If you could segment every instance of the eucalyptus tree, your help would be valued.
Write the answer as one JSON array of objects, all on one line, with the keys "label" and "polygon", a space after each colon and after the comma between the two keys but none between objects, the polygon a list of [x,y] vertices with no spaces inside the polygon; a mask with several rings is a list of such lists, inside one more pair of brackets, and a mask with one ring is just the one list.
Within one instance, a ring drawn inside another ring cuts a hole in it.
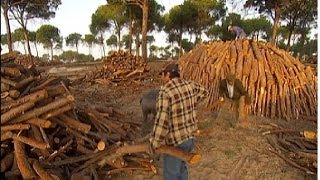
[{"label": "eucalyptus tree", "polygon": [[82,40],[82,35],[78,33],[75,32],[70,34],[66,37],[65,41],[67,46],[75,46],[76,48],[77,53],[79,53],[78,48],[79,45]]},{"label": "eucalyptus tree", "polygon": [[29,42],[28,32],[27,27],[29,20],[38,18],[39,19],[43,19],[47,20],[54,17],[55,15],[55,11],[61,3],[61,0],[48,0],[44,1],[34,0],[13,0],[11,5],[9,9],[10,13],[16,21],[20,24],[24,31],[24,36],[25,36],[28,52],[31,56],[31,50]]},{"label": "eucalyptus tree", "polygon": [[89,47],[89,55],[92,55],[92,49],[93,45],[97,42],[97,40],[94,35],[90,34],[85,34],[84,39],[81,41]]},{"label": "eucalyptus tree", "polygon": [[290,1],[288,0],[246,0],[245,7],[252,8],[254,8],[259,11],[258,12],[262,14],[264,13],[270,16],[274,21],[272,31],[272,36],[271,41],[274,45],[276,42],[277,31],[278,29],[281,15],[283,12],[283,11],[288,5]]},{"label": "eucalyptus tree", "polygon": [[103,52],[102,56],[105,56],[106,52],[105,54],[104,39],[104,35],[105,31],[111,27],[111,24],[110,24],[108,19],[103,16],[97,10],[91,17],[91,23],[89,26],[90,30],[93,35],[97,37],[97,41],[100,45]]},{"label": "eucalyptus tree", "polygon": [[36,38],[38,42],[43,44],[44,48],[50,48],[51,52],[51,60],[53,60],[53,48],[57,46],[55,45],[58,45],[58,47],[62,45],[62,37],[60,36],[60,32],[58,28],[54,26],[46,24],[47,25],[42,25],[36,32]]}]

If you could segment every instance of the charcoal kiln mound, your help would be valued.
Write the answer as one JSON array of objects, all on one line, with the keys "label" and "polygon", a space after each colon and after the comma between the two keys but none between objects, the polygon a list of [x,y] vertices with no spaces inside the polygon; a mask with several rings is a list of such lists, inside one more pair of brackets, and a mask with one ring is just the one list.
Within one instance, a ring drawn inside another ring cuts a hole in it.
[{"label": "charcoal kiln mound", "polygon": [[238,79],[242,80],[244,87],[248,92],[252,100],[249,110],[249,114],[271,118],[282,118],[287,120],[294,119],[316,119],[317,109],[317,77],[312,70],[310,66],[306,66],[287,52],[269,43],[258,42],[246,39],[245,40],[223,41],[215,41],[204,44],[200,44],[179,59],[182,77],[196,81],[209,89],[210,95],[208,105],[214,103],[219,97],[219,84],[220,80],[224,79],[229,72],[234,73]]}]

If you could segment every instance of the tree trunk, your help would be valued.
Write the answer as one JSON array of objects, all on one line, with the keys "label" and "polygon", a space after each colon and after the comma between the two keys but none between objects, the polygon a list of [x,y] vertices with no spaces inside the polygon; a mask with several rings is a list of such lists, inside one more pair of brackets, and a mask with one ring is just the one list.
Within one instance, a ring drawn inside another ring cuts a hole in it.
[{"label": "tree trunk", "polygon": [[101,43],[100,41],[103,52],[103,56],[105,56],[105,49],[103,41],[103,34],[101,32]]},{"label": "tree trunk", "polygon": [[275,6],[275,16],[273,28],[272,33],[272,38],[271,43],[274,44],[277,42],[275,41],[276,39],[278,27],[279,22],[281,13],[281,8],[277,3]]},{"label": "tree trunk", "polygon": [[179,37],[179,54],[178,58],[180,58],[182,55],[182,30],[180,30]]},{"label": "tree trunk", "polygon": [[118,49],[120,52],[121,46],[121,40],[120,42],[121,35],[121,31],[118,26],[117,30],[118,40]]},{"label": "tree trunk", "polygon": [[137,33],[135,42],[136,46],[136,56],[139,56],[140,54],[140,44],[139,33]]},{"label": "tree trunk", "polygon": [[3,3],[1,3],[3,11],[3,13],[5,21],[7,33],[7,43],[9,51],[10,52],[14,51],[13,50],[12,39],[11,32],[10,21],[9,23],[8,12],[9,9],[8,4],[8,0],[7,0]]},{"label": "tree trunk", "polygon": [[32,52],[31,51],[29,38],[28,34],[28,30],[27,30],[25,25],[22,26],[22,27],[24,31],[25,40],[26,46],[27,44],[28,54],[32,56]]},{"label": "tree trunk", "polygon": [[35,40],[34,44],[36,51],[36,57],[39,57],[39,55],[37,47],[37,42]]},{"label": "tree trunk", "polygon": [[148,0],[144,0],[142,11],[143,11],[143,15],[142,30],[142,56],[145,62],[146,60],[147,62],[147,56],[148,58],[147,53],[147,30],[148,14]]},{"label": "tree trunk", "polygon": [[129,9],[129,22],[130,20],[129,25],[129,53],[132,54],[132,42],[133,32],[132,34],[133,30],[132,23],[133,19],[132,14],[132,10],[130,6]]},{"label": "tree trunk", "polygon": [[51,52],[51,61],[53,61],[53,47],[52,42],[50,46]]}]

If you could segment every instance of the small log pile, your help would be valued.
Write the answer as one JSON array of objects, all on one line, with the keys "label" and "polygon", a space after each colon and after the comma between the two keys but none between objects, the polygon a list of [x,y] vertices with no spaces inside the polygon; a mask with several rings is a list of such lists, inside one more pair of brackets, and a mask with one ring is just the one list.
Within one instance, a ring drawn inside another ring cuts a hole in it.
[{"label": "small log pile", "polygon": [[46,61],[41,60],[38,58],[28,55],[18,55],[17,53],[17,56],[14,61],[17,65],[18,64],[22,65],[27,68],[31,66],[50,66],[63,64],[64,63],[58,60]]},{"label": "small log pile", "polygon": [[209,90],[210,94],[209,105],[215,102],[219,97],[219,84],[221,80],[225,78],[228,73],[232,72],[242,81],[252,100],[251,106],[248,110],[250,114],[272,118],[283,118],[287,120],[305,117],[315,117],[317,114],[317,76],[314,74],[309,66],[305,66],[287,52],[269,43],[256,42],[246,39],[245,40],[227,41],[228,42],[218,41],[210,42],[207,44],[201,44],[180,58],[179,62],[182,76],[202,84]]},{"label": "small log pile", "polygon": [[120,50],[121,51],[111,51],[107,57],[102,58],[103,63],[104,61],[104,66],[100,70],[93,72],[92,72],[85,77],[85,81],[94,81],[98,83],[105,83],[110,81],[113,82],[117,82],[138,76],[140,76],[145,72],[149,72],[150,68],[144,61],[142,57],[133,55],[128,52]]},{"label": "small log pile", "polygon": [[308,174],[317,174],[317,134],[312,131],[300,131],[293,129],[285,129],[277,127],[267,131],[266,131],[261,134],[265,135],[271,147],[268,148],[269,151],[275,154],[281,158],[287,163],[292,166],[299,169]]},{"label": "small log pile", "polygon": [[[125,114],[112,107],[99,107],[91,105],[77,106],[74,98],[69,90],[67,81],[54,77],[41,77],[31,69],[27,69],[14,63],[14,55],[6,54],[1,56],[1,173],[4,179],[53,179],[85,179],[85,177],[100,179],[99,176],[111,176],[119,172],[136,170],[149,171],[157,174],[157,170],[149,157],[142,153],[147,151],[147,144],[125,146],[124,141],[129,142],[135,138],[140,124],[123,120]],[[191,163],[199,162],[200,156],[192,153],[186,153],[171,147],[161,147],[158,152],[175,155]]]}]

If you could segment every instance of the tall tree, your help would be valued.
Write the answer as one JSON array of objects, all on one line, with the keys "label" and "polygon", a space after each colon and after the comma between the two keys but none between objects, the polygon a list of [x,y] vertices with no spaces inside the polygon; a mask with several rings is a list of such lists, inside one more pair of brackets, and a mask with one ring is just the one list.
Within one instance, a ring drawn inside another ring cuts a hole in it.
[{"label": "tall tree", "polygon": [[61,46],[62,44],[62,36],[61,38],[59,29],[51,25],[43,25],[37,30],[36,35],[36,39],[46,47],[50,48],[51,52],[51,60],[53,60],[53,49],[56,45]]},{"label": "tall tree", "polygon": [[13,50],[12,37],[10,24],[9,19],[9,14],[8,16],[9,10],[11,5],[13,5],[13,1],[11,0],[1,0],[1,6],[3,13],[3,15],[5,20],[7,35],[6,33],[7,39],[6,41],[8,46],[9,52],[12,52]]},{"label": "tall tree", "polygon": [[78,49],[79,43],[80,43],[82,39],[82,35],[78,33],[72,33],[68,35],[65,40],[66,41],[66,45],[69,46],[69,45],[71,46],[75,46],[76,48],[77,53],[79,53]]},{"label": "tall tree", "polygon": [[105,56],[104,39],[104,34],[106,30],[110,28],[111,25],[110,24],[107,18],[106,18],[96,11],[91,17],[91,23],[89,26],[91,33],[97,37],[97,41],[100,45],[103,52],[102,56]]},{"label": "tall tree", "polygon": [[12,35],[12,39],[14,43],[15,42],[19,44],[21,41],[21,45],[22,44],[24,49],[24,53],[27,54],[26,46],[26,42],[24,34],[24,30],[21,28],[17,28],[19,29],[15,29]]},{"label": "tall tree", "polygon": [[29,31],[28,35],[29,37],[30,42],[33,42],[34,44],[34,45],[36,52],[36,57],[40,57],[39,56],[37,45],[36,32],[34,31]]},{"label": "tall tree", "polygon": [[120,51],[121,35],[121,31],[123,27],[128,20],[128,18],[125,13],[126,11],[126,5],[120,2],[114,2],[105,5],[99,6],[96,12],[101,16],[108,20],[111,26],[114,30],[115,34],[117,34],[117,38],[118,48]]},{"label": "tall tree", "polygon": [[106,41],[107,45],[112,47],[116,47],[119,46],[118,39],[117,41],[117,36],[115,35],[111,35]]},{"label": "tall tree", "polygon": [[30,55],[32,54],[30,46],[29,41],[27,26],[29,20],[32,19],[38,18],[47,20],[55,16],[55,11],[61,3],[61,0],[14,0],[11,2],[15,2],[10,6],[9,10],[16,21],[20,24],[24,31],[24,34],[26,41],[27,48]]},{"label": "tall tree", "polygon": [[92,48],[93,46],[97,41],[94,35],[90,34],[85,34],[85,36],[83,40],[83,44],[84,42],[89,48],[89,55],[92,55]]},{"label": "tall tree", "polygon": [[126,3],[131,4],[137,5],[141,8],[143,13],[142,24],[142,56],[145,61],[146,61],[148,56],[147,53],[147,42],[148,20],[148,16],[149,0],[126,0]]},{"label": "tall tree", "polygon": [[286,6],[289,4],[289,0],[246,0],[245,7],[249,7],[248,8],[252,7],[258,9],[259,13],[265,13],[269,15],[274,21],[272,33],[272,37],[271,41],[274,45],[276,43],[276,39],[277,33],[278,28],[281,15]]},{"label": "tall tree", "polygon": [[[286,26],[289,32],[288,37],[287,45],[287,50],[289,50],[291,41],[291,37],[293,33],[298,33],[302,29],[306,30],[312,28],[316,26],[317,10],[317,3],[316,1],[304,0],[291,0],[289,5],[285,8],[282,15],[282,20],[283,18],[287,22],[287,26]],[[309,31],[301,33],[302,38],[300,40],[304,41],[305,37],[308,33],[308,32]],[[304,43],[304,42],[302,42],[302,48]]]}]

